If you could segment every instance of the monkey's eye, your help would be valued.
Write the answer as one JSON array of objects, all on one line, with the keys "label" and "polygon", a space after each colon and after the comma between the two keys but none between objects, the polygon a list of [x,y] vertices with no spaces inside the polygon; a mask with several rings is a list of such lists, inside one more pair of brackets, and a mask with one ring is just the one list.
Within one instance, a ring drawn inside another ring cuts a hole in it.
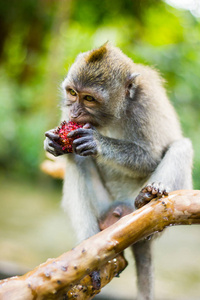
[{"label": "monkey's eye", "polygon": [[69,91],[69,92],[72,96],[76,96],[78,94],[72,89],[67,90]]},{"label": "monkey's eye", "polygon": [[85,100],[91,102],[91,101],[95,101],[95,100],[92,96],[88,95],[87,94],[84,98]]}]

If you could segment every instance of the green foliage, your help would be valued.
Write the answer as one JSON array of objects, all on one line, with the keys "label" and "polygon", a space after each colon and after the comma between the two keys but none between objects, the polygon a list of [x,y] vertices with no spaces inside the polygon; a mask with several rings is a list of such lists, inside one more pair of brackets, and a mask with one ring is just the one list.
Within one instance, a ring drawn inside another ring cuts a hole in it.
[{"label": "green foliage", "polygon": [[59,121],[59,108],[55,113],[55,109],[59,103],[59,85],[77,54],[99,46],[108,40],[117,45],[136,62],[152,65],[159,70],[166,81],[166,86],[170,98],[175,106],[180,118],[185,136],[191,137],[195,149],[194,166],[194,188],[200,188],[199,176],[200,168],[200,150],[199,146],[200,126],[199,72],[200,68],[200,22],[188,11],[180,11],[171,7],[162,1],[103,0],[43,1],[24,0],[19,2],[13,0],[11,9],[9,2],[0,1],[0,62],[1,66],[0,81],[0,118],[1,122],[0,133],[1,144],[0,151],[0,165],[3,170],[7,170],[11,173],[17,172],[23,176],[39,176],[39,164],[44,157],[43,144],[44,131],[57,125]]}]

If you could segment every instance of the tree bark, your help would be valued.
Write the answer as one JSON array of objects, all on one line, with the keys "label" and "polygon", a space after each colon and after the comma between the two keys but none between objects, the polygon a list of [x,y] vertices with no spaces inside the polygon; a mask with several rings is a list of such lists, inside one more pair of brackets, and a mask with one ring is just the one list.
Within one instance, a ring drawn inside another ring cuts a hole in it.
[{"label": "tree bark", "polygon": [[[165,227],[175,225],[187,225],[200,223],[200,191],[188,190],[181,190],[170,193],[169,196],[153,200],[142,208],[124,217],[117,222],[101,232],[78,245],[77,247],[55,259],[51,259],[24,275],[0,281],[0,299],[7,300],[13,299],[17,300],[48,299],[70,299],[70,290],[76,285],[77,299],[92,299],[94,292],[93,288],[84,293],[79,297],[78,287],[81,280],[87,275],[91,274],[92,271],[105,268],[105,274],[102,278],[109,276],[110,270],[106,271],[105,264],[109,265],[109,261],[113,259],[126,248],[132,244],[154,233],[162,231]],[[116,260],[112,261],[115,265]]]}]

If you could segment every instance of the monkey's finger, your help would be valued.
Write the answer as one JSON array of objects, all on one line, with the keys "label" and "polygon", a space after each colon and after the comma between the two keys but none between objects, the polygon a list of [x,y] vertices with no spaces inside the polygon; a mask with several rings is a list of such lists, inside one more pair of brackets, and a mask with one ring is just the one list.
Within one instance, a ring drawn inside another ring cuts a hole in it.
[{"label": "monkey's finger", "polygon": [[89,149],[91,150],[82,151],[80,154],[81,156],[85,156],[96,155],[97,153],[97,151],[93,149]]},{"label": "monkey's finger", "polygon": [[146,185],[141,191],[142,193],[146,193],[148,191]]},{"label": "monkey's finger", "polygon": [[85,137],[81,137],[74,140],[73,143],[74,146],[77,146],[87,142],[91,141],[91,137],[89,136],[83,136]]},{"label": "monkey's finger", "polygon": [[154,187],[151,192],[153,194],[151,195],[156,195],[158,193],[158,189]]},{"label": "monkey's finger", "polygon": [[147,191],[150,192],[152,191],[152,185],[154,184],[148,184],[146,187]]},{"label": "monkey's finger", "polygon": [[77,146],[74,148],[76,153],[79,154],[83,151],[86,150],[91,149],[92,148],[89,143],[83,143],[85,144],[81,144]]},{"label": "monkey's finger", "polygon": [[53,141],[50,141],[49,144],[49,146],[57,150],[62,150],[62,146],[58,144]]},{"label": "monkey's finger", "polygon": [[52,140],[57,141],[60,139],[59,135],[54,133],[51,131],[47,131],[46,133],[45,131],[45,136]]},{"label": "monkey's finger", "polygon": [[170,191],[170,189],[168,187],[164,189],[163,193],[165,196],[169,196],[168,195]]},{"label": "monkey's finger", "polygon": [[86,123],[83,127],[85,129],[89,129],[94,127],[90,124],[90,123]]},{"label": "monkey's finger", "polygon": [[92,129],[88,129],[80,128],[78,129],[77,129],[68,133],[67,137],[70,138],[78,136],[88,135],[92,135],[93,130]]},{"label": "monkey's finger", "polygon": [[161,190],[158,190],[157,195],[158,197],[162,197],[163,193]]},{"label": "monkey's finger", "polygon": [[153,196],[152,194],[148,192],[146,193],[141,193],[136,197],[135,202],[135,206],[138,208],[140,208],[146,204],[154,198],[154,194]]},{"label": "monkey's finger", "polygon": [[57,143],[51,140],[47,137],[46,138],[44,141],[44,149],[55,156],[56,156],[58,155],[54,152],[56,151],[54,145],[55,147],[55,143]]},{"label": "monkey's finger", "polygon": [[160,181],[158,189],[157,196],[160,197],[163,195],[164,190],[164,186]]},{"label": "monkey's finger", "polygon": [[64,151],[61,149],[62,150],[56,149],[49,144],[47,149],[45,150],[47,151],[51,154],[55,156],[56,157],[61,155],[64,154]]},{"label": "monkey's finger", "polygon": [[144,200],[148,202],[154,198],[154,197],[155,196],[150,193],[145,193],[143,196]]},{"label": "monkey's finger", "polygon": [[83,144],[82,144],[76,147],[75,148],[75,152],[80,155],[83,155],[84,151],[85,152],[87,153],[88,151],[92,153],[88,154],[85,155],[97,154],[95,153],[97,153],[96,144],[95,142],[88,142]]},{"label": "monkey's finger", "polygon": [[153,195],[156,195],[158,192],[159,186],[160,185],[156,182],[152,184],[152,191],[151,191]]},{"label": "monkey's finger", "polygon": [[52,152],[51,153],[55,155],[53,156],[58,156],[63,154],[67,152],[65,150],[64,152],[62,146],[53,141],[51,141],[49,142],[50,150],[52,149]]},{"label": "monkey's finger", "polygon": [[167,196],[168,195],[170,191],[169,187],[163,186],[165,185],[161,182],[159,182],[158,185],[158,191],[157,195],[159,196],[162,195],[160,196],[164,195]]},{"label": "monkey's finger", "polygon": [[163,191],[164,189],[164,184],[161,182],[158,183],[159,190]]}]

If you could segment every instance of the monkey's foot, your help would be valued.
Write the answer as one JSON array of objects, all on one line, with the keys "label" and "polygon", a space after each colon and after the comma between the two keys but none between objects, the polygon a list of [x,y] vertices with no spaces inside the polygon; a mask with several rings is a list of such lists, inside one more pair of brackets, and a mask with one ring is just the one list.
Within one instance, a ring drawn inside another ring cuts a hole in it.
[{"label": "monkey's foot", "polygon": [[164,186],[162,183],[154,182],[154,183],[146,185],[140,192],[138,196],[136,197],[135,202],[135,206],[136,208],[140,208],[149,202],[154,198],[160,198],[164,196],[167,196],[169,192],[169,189],[165,187]]},{"label": "monkey's foot", "polygon": [[99,271],[93,271],[90,275],[93,287],[95,290],[99,290],[101,287],[101,279]]}]

